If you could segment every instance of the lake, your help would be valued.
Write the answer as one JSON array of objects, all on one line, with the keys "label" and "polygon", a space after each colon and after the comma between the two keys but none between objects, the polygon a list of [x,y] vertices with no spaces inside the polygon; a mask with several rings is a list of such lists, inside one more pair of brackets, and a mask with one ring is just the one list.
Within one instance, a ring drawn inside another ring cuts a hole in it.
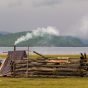
[{"label": "lake", "polygon": [[[29,48],[30,52],[35,51],[36,51],[42,54],[80,54],[82,52],[83,53],[85,53],[83,52],[88,53],[88,47],[29,47]],[[0,47],[0,51],[1,53],[4,52],[13,51],[14,48],[12,47]],[[26,50],[27,52],[28,48],[28,47],[16,47],[16,50]]]}]

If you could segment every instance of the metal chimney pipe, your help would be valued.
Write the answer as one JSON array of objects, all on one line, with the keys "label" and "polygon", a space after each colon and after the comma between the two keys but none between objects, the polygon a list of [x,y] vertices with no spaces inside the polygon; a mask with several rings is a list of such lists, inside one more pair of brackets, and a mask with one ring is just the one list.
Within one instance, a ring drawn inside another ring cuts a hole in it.
[{"label": "metal chimney pipe", "polygon": [[14,45],[14,51],[16,51],[16,45]]},{"label": "metal chimney pipe", "polygon": [[28,60],[29,58],[29,44],[28,46]]}]

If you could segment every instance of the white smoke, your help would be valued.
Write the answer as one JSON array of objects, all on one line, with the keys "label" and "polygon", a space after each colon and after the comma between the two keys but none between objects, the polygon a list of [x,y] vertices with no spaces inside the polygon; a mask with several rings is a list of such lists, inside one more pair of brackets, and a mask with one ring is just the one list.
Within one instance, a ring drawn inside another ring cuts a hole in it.
[{"label": "white smoke", "polygon": [[83,16],[79,21],[70,28],[69,29],[67,36],[68,35],[78,37],[82,39],[88,39],[88,16]]},{"label": "white smoke", "polygon": [[17,45],[17,44],[22,42],[25,41],[26,41],[33,38],[34,37],[41,36],[42,37],[46,34],[54,35],[59,36],[59,31],[57,31],[57,29],[53,27],[50,26],[46,28],[38,28],[35,30],[34,30],[30,33],[28,33],[24,36],[22,36],[15,41],[15,45]]},{"label": "white smoke", "polygon": [[80,31],[83,37],[84,37],[88,36],[87,33],[88,35],[88,17],[84,17],[81,21]]}]

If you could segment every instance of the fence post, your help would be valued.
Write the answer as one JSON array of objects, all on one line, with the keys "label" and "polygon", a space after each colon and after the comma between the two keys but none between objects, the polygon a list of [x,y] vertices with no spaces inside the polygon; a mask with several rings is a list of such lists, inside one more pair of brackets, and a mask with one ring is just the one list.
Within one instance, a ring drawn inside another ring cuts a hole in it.
[{"label": "fence post", "polygon": [[81,52],[80,63],[80,76],[83,77],[86,75],[84,71],[86,71],[84,67],[85,66],[87,65],[85,63],[87,62],[86,53],[84,53],[84,56]]},{"label": "fence post", "polygon": [[29,71],[29,45],[28,47],[28,53],[27,57],[28,55],[27,60],[27,66],[26,77],[30,76],[28,75],[29,73],[28,69]]},{"label": "fence post", "polygon": [[12,77],[15,77],[15,62],[13,61],[12,60],[10,64],[11,68],[11,73]]}]

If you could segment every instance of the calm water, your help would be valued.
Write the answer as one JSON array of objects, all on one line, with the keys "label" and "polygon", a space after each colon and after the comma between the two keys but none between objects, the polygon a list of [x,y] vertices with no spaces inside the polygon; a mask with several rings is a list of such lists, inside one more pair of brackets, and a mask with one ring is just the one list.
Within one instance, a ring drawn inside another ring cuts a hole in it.
[{"label": "calm water", "polygon": [[[31,51],[36,51],[42,54],[80,54],[80,52],[85,53],[83,52],[88,53],[88,47],[29,47],[30,51],[33,52]],[[4,52],[13,51],[13,47],[0,47],[0,52]],[[16,47],[17,50],[28,50],[28,47]]]}]

